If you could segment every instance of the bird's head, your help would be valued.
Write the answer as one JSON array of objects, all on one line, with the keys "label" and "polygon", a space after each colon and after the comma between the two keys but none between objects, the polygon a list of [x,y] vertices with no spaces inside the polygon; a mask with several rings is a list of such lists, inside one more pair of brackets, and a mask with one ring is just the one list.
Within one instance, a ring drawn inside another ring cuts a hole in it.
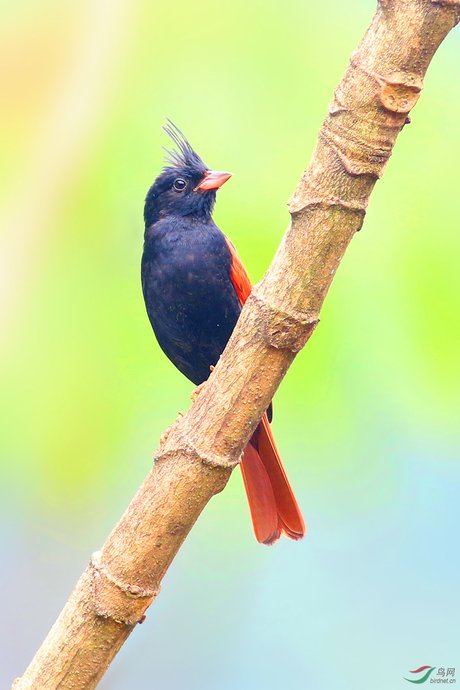
[{"label": "bird's head", "polygon": [[168,124],[163,128],[177,146],[177,150],[166,150],[168,156],[167,163],[148,192],[145,203],[144,212],[145,227],[147,228],[160,219],[169,216],[193,216],[205,220],[211,217],[217,190],[231,177],[231,173],[210,170],[195,151],[182,133],[169,119]]}]

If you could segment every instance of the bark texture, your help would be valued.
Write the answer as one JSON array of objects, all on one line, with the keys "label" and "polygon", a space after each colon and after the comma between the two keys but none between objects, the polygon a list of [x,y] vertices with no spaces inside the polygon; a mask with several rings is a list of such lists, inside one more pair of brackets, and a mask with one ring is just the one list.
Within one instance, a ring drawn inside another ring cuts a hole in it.
[{"label": "bark texture", "polygon": [[60,615],[24,675],[13,683],[14,690],[80,690],[94,688],[113,658],[158,593],[162,577],[206,503],[224,487],[247,442],[297,352],[304,346],[317,324],[322,303],[349,242],[362,225],[369,196],[377,179],[382,175],[396,139],[421,92],[424,75],[439,44],[460,19],[460,0],[380,0],[373,21],[351,61],[330,105],[311,162],[290,201],[291,223],[268,272],[246,303],[234,333],[222,357],[189,413],[173,425],[156,455],[155,465],[99,553],[95,554]]}]

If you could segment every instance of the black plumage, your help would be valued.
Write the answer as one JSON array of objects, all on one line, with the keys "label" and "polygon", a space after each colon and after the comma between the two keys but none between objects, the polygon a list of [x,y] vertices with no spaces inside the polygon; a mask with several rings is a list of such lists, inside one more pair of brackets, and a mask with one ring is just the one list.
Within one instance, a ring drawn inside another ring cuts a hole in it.
[{"label": "black plumage", "polygon": [[209,178],[208,168],[180,132],[171,124],[166,129],[178,147],[178,151],[170,152],[168,162],[147,194],[144,213],[145,226],[144,249],[142,260],[142,287],[149,319],[161,348],[178,369],[194,383],[199,384],[208,378],[211,366],[216,364],[233,330],[242,308],[230,278],[232,257],[225,237],[211,218],[219,179],[209,183],[211,188],[199,189],[200,183]]}]

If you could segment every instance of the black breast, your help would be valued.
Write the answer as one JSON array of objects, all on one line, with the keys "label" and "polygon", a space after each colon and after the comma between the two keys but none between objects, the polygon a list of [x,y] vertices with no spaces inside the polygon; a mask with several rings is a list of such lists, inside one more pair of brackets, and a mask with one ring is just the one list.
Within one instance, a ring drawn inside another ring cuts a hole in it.
[{"label": "black breast", "polygon": [[142,286],[148,315],[159,344],[168,357],[183,374],[197,385],[208,378],[211,366],[216,364],[236,324],[241,308],[230,278],[231,256],[223,234],[212,221],[207,223],[185,218],[168,218],[157,223],[147,230],[142,261]]}]

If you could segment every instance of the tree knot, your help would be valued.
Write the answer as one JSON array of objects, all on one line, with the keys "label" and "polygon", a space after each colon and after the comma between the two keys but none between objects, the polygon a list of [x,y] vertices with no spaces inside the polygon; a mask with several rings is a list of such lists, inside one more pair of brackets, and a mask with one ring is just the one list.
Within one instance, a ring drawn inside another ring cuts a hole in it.
[{"label": "tree knot", "polygon": [[417,102],[423,87],[423,81],[417,74],[398,71],[385,76],[375,73],[374,76],[380,88],[379,95],[380,102],[385,109],[394,113],[401,113],[407,115]]},{"label": "tree knot", "polygon": [[340,120],[330,116],[324,123],[319,135],[323,142],[333,150],[347,173],[354,176],[367,175],[377,178],[381,176],[392,150],[392,144],[384,138],[372,138],[361,133],[357,127],[353,129],[347,125],[343,125]]},{"label": "tree knot", "polygon": [[119,623],[130,626],[140,623],[144,620],[145,612],[159,592],[159,588],[154,590],[143,588],[137,585],[124,582],[109,572],[102,562],[101,552],[97,551],[92,556],[90,564],[93,603],[97,615],[106,618],[110,618]]},{"label": "tree knot", "polygon": [[262,337],[268,344],[277,349],[285,349],[297,353],[303,348],[319,321],[317,313],[313,314],[307,312],[291,313],[281,310],[276,305],[269,303],[260,293],[259,286],[256,286],[248,299],[253,309],[257,311],[257,320]]},{"label": "tree knot", "polygon": [[175,435],[173,439],[172,432],[168,438],[168,448],[159,450],[155,456],[155,464],[168,459],[174,459],[178,454],[188,456],[192,461],[201,463],[206,467],[228,471],[231,470],[239,464],[240,458],[232,458],[222,455],[210,455],[199,450],[190,439],[176,429]]}]

